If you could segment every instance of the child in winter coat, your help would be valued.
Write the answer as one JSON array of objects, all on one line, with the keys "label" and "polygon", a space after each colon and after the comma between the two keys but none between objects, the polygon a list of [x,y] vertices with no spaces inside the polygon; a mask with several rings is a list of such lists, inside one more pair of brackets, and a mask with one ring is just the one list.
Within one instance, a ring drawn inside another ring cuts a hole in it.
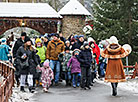
[{"label": "child in winter coat", "polygon": [[67,47],[66,46],[65,51],[63,55],[63,59],[62,68],[62,73],[64,74],[66,82],[66,86],[70,85],[71,87],[71,68],[68,68],[67,65],[68,62],[72,55],[71,55],[69,47]]},{"label": "child in winter coat", "polygon": [[42,84],[44,92],[48,92],[48,90],[51,84],[51,80],[55,79],[54,78],[53,71],[50,67],[49,65],[49,61],[45,61],[43,65],[43,67],[38,67],[42,72],[41,78],[42,82]]},{"label": "child in winter coat", "polygon": [[[72,78],[73,87],[76,88],[76,85],[77,85],[78,88],[80,86],[81,74],[81,69],[80,64],[76,57],[76,55],[79,55],[79,51],[80,53],[79,49],[75,49],[73,52],[73,55],[70,59],[67,65],[69,69],[70,65],[71,66],[71,70]],[[76,83],[77,83],[77,84],[76,84]]]}]

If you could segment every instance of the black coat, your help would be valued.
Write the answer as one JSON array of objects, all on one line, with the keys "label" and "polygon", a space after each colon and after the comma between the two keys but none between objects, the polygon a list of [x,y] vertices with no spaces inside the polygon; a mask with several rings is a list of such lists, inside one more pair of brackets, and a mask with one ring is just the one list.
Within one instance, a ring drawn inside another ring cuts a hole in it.
[{"label": "black coat", "polygon": [[59,39],[65,43],[66,41],[67,40],[63,37],[59,37],[61,38]]},{"label": "black coat", "polygon": [[83,44],[83,42],[81,42],[78,40],[77,42],[72,45],[72,49],[70,50],[79,49],[80,49]]},{"label": "black coat", "polygon": [[83,49],[83,51],[82,49],[80,53],[77,57],[77,58],[80,63],[80,65],[81,67],[90,68],[90,67],[92,63],[92,54],[90,49]]},{"label": "black coat", "polygon": [[[23,74],[28,75],[26,74],[31,74],[35,75],[36,73],[36,66],[39,64],[37,56],[35,51],[28,50],[30,49],[25,50],[24,46],[21,46],[18,50],[16,56],[19,61],[19,63],[21,63],[25,61],[26,61],[27,57],[28,59],[29,66],[24,68],[19,67],[21,68],[19,70],[20,74]],[[22,57],[25,53],[27,56],[26,60],[25,58],[24,60]]]},{"label": "black coat", "polygon": [[14,45],[13,50],[13,58],[16,58],[16,54],[18,49],[20,48],[18,47],[21,47],[24,43],[20,37],[19,40],[18,38]]}]

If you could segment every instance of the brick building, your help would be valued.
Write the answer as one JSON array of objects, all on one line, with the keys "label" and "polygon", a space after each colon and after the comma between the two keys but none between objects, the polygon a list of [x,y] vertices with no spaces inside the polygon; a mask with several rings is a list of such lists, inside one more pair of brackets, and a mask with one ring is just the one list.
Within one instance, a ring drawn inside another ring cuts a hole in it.
[{"label": "brick building", "polygon": [[75,0],[70,0],[59,12],[59,14],[63,17],[62,22],[62,32],[65,37],[67,37],[72,34],[79,34],[77,35],[83,34],[83,31],[82,30],[85,25],[85,22],[86,16],[91,16],[91,14],[89,12],[79,1]]}]

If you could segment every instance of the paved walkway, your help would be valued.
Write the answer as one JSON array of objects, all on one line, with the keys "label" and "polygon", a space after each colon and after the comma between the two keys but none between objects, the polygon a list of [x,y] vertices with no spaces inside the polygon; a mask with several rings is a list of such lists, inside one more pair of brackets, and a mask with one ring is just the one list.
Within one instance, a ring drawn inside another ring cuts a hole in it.
[{"label": "paved walkway", "polygon": [[82,90],[79,88],[73,89],[75,88],[69,87],[67,87],[63,84],[62,84],[59,86],[50,88],[49,93],[44,93],[42,90],[42,88],[37,88],[37,90],[38,92],[32,97],[34,101],[30,101],[33,102],[138,102],[138,95],[133,94],[127,91],[124,91],[120,89],[118,89],[118,96],[114,97],[115,96],[111,96],[111,90],[110,86],[102,85],[104,84],[95,83],[91,90]]}]

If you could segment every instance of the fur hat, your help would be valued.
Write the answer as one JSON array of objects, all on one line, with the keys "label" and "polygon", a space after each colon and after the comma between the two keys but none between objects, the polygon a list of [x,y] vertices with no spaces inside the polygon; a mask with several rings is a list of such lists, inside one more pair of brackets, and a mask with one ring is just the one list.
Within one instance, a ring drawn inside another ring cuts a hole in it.
[{"label": "fur hat", "polygon": [[118,44],[118,41],[116,37],[115,36],[111,36],[110,39],[110,44]]}]

